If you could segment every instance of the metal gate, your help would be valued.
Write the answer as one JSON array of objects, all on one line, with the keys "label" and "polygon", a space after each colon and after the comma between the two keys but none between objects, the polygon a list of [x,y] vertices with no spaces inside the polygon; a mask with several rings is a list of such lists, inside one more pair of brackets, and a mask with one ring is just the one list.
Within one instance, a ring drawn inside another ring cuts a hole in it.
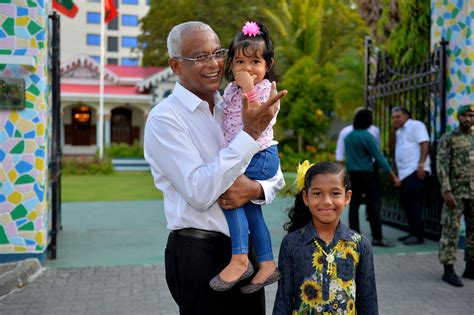
[{"label": "metal gate", "polygon": [[49,69],[51,77],[52,101],[52,121],[51,144],[51,151],[49,167],[50,172],[51,194],[51,226],[49,236],[48,255],[50,259],[56,259],[57,251],[57,239],[58,233],[61,228],[61,154],[61,129],[60,88],[60,16],[55,12],[49,16],[50,20],[50,32],[51,36],[49,57],[50,59],[50,65]]},{"label": "metal gate", "polygon": [[[427,176],[423,199],[425,226],[425,235],[430,238],[437,239],[441,232],[440,217],[443,202],[436,174],[436,149],[439,138],[445,132],[446,114],[445,110],[446,90],[446,49],[447,43],[443,40],[427,58],[423,64],[417,67],[395,67],[393,61],[382,51],[372,45],[371,40],[367,37],[365,41],[365,81],[366,105],[374,111],[374,124],[381,129],[381,149],[389,159],[391,165],[395,166],[393,154],[388,149],[391,125],[391,109],[396,106],[406,107],[412,114],[412,118],[424,122],[430,135],[431,141],[431,147],[430,151],[432,174]],[[399,205],[399,192],[383,176],[381,180],[382,202],[382,220],[386,223],[403,229],[407,228],[406,216]]]}]

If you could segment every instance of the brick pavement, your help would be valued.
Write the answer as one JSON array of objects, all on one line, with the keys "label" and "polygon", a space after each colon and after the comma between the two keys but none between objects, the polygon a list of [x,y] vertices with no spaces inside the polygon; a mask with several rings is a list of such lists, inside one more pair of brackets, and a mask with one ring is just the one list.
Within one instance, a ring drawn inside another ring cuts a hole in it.
[{"label": "brick pavement", "polygon": [[[179,313],[168,291],[164,278],[164,268],[160,265],[141,265],[135,266],[94,267],[47,269],[31,284],[23,290],[14,292],[0,300],[0,314],[46,314],[50,315],[63,314],[164,314],[171,315]],[[465,286],[461,288],[451,287],[440,280],[442,269],[437,260],[437,253],[380,255],[375,256],[376,275],[378,290],[380,314],[471,314],[474,307],[474,281],[464,279]],[[277,285],[272,285],[267,290],[267,313],[270,315]],[[460,251],[456,268],[459,274],[464,266]]]}]

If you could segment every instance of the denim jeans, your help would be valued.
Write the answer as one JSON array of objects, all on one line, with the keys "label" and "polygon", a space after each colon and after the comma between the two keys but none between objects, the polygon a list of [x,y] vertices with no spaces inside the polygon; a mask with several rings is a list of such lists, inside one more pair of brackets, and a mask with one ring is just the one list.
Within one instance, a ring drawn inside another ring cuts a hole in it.
[{"label": "denim jeans", "polygon": [[[261,206],[250,202],[240,208],[229,210],[224,210],[230,232],[232,247],[232,254],[243,254],[249,252],[249,231],[256,253],[256,262],[269,261],[273,260],[271,240],[269,231],[264,221]],[[279,160],[277,146],[274,145],[255,154],[246,170],[245,175],[254,180],[266,180],[272,178],[277,172],[279,165]]]}]

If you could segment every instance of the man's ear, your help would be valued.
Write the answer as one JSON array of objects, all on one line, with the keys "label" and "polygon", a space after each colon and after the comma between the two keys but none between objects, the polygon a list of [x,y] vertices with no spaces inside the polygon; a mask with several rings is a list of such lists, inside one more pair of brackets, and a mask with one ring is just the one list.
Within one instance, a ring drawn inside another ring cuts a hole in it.
[{"label": "man's ear", "polygon": [[181,68],[180,70],[181,63],[175,58],[169,58],[168,61],[168,63],[170,67],[173,71],[173,72],[179,76],[181,73]]}]

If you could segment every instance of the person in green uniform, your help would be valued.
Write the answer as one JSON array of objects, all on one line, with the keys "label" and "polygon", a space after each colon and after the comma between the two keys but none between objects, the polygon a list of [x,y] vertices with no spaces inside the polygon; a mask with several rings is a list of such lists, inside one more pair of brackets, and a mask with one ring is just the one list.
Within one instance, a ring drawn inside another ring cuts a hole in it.
[{"label": "person in green uniform", "polygon": [[461,218],[463,214],[466,222],[466,239],[465,254],[466,268],[462,277],[469,279],[474,279],[474,129],[474,105],[463,105],[458,108],[459,127],[441,138],[437,156],[437,173],[441,186],[442,195],[445,202],[442,211],[441,218],[442,230],[439,245],[439,258],[444,267],[443,280],[453,286],[462,287],[463,283],[456,274],[453,266],[456,260],[456,251],[460,232]]}]

